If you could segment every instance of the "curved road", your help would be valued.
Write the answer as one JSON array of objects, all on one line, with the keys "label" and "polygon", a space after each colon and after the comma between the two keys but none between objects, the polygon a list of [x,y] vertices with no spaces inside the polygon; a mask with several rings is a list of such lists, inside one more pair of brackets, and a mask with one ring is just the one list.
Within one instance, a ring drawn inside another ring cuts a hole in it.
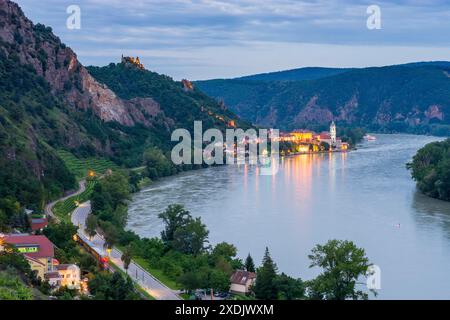
[{"label": "curved road", "polygon": [[45,209],[45,213],[47,217],[51,217],[57,221],[59,221],[59,219],[55,216],[53,212],[53,208],[57,202],[63,201],[71,197],[76,196],[84,192],[86,188],[86,180],[81,180],[79,183],[79,189],[76,191],[67,195],[67,196],[58,199],[46,205]]},{"label": "curved road", "polygon": [[[128,272],[129,276],[141,286],[146,291],[157,300],[181,300],[181,298],[172,290],[163,284],[149,273],[133,261],[129,264]],[[79,227],[78,234],[89,246],[103,256],[109,255],[105,252],[104,245],[104,238],[98,233],[90,239],[85,233],[85,223],[88,216],[91,212],[91,205],[89,201],[82,204],[72,212],[71,220],[73,224]],[[117,248],[113,248],[109,257],[114,264],[124,272],[126,272],[122,261],[121,260],[122,253]]]}]

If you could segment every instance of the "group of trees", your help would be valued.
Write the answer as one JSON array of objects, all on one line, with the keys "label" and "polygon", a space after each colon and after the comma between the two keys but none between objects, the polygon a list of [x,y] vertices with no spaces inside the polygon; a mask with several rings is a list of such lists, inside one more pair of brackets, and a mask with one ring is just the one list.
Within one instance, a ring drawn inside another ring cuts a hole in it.
[{"label": "group of trees", "polygon": [[4,198],[0,198],[0,232],[6,232],[14,228],[24,231],[27,231],[30,227],[29,218],[24,209],[20,204],[14,197],[9,196]]},{"label": "group of trees", "polygon": [[417,152],[412,161],[406,165],[411,172],[413,179],[417,181],[418,188],[425,194],[431,197],[438,198],[443,200],[450,201],[450,139],[439,142],[435,142],[428,144]]},{"label": "group of trees", "polygon": [[354,242],[348,241],[330,240],[324,245],[317,245],[308,257],[311,261],[310,267],[318,267],[323,270],[315,279],[304,282],[300,279],[295,279],[290,277],[283,273],[278,275],[275,262],[273,261],[267,248],[262,263],[261,267],[257,269],[257,276],[256,283],[253,288],[253,292],[257,299],[271,300],[280,299],[302,299],[325,300],[368,299],[368,293],[357,288],[358,280],[362,277],[366,276],[370,266],[370,264],[364,250],[355,246]]}]

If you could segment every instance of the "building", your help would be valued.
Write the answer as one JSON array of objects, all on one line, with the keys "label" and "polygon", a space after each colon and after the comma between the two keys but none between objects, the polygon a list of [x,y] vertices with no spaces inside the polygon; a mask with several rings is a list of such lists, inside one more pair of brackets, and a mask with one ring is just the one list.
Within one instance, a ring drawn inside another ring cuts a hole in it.
[{"label": "building", "polygon": [[125,57],[122,55],[121,59],[121,63],[127,65],[131,65],[136,67],[140,69],[144,69],[144,66],[140,61],[139,57],[133,58],[135,57],[128,57],[130,56]]},{"label": "building", "polygon": [[60,282],[60,286],[65,286],[70,289],[75,289],[79,290],[80,288],[81,274],[80,269],[77,265],[71,264],[63,264],[55,266],[57,272],[61,278]]},{"label": "building", "polygon": [[54,271],[53,265],[54,255],[54,245],[48,238],[42,235],[35,235],[14,234],[10,235],[6,235],[3,240],[7,243],[11,245],[24,255],[30,265],[31,269],[37,271],[37,276],[42,279],[45,279],[45,274]]},{"label": "building", "polygon": [[48,219],[46,218],[32,218],[31,221],[31,228],[33,232],[40,231],[42,231],[48,224]]},{"label": "building", "polygon": [[336,126],[334,121],[333,120],[330,126],[330,134],[331,140],[331,144],[334,148],[336,145],[337,134],[336,131]]},{"label": "building", "polygon": [[182,79],[182,82],[183,88],[185,92],[189,92],[194,90],[194,86],[191,81],[190,81],[186,79]]},{"label": "building", "polygon": [[246,294],[250,292],[251,287],[254,285],[256,278],[256,273],[242,270],[236,270],[231,277],[231,284],[230,291],[234,293],[242,294]]},{"label": "building", "polygon": [[61,285],[61,279],[62,281],[61,275],[56,271],[52,271],[54,272],[49,272],[44,275],[45,279],[53,289],[58,289]]},{"label": "building", "polygon": [[313,138],[313,133],[312,131],[304,130],[296,130],[291,133],[291,136],[293,136],[296,142],[312,142]]}]

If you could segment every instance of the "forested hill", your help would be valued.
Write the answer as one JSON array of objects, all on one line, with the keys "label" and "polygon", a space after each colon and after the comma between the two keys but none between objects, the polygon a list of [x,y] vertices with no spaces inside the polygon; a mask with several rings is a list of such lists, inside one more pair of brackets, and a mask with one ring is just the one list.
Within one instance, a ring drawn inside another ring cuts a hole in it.
[{"label": "forested hill", "polygon": [[240,120],[236,115],[214,99],[208,96],[199,90],[188,81],[184,79],[184,83],[175,81],[171,78],[148,70],[136,68],[131,65],[120,63],[116,64],[112,63],[105,67],[88,67],[90,74],[98,81],[105,84],[115,92],[120,98],[133,101],[145,98],[153,100],[158,106],[161,112],[165,117],[169,118],[174,126],[181,128],[192,129],[194,121],[202,121],[205,128],[214,128],[225,129],[230,121],[234,121],[235,125],[245,128],[249,126],[246,122]]},{"label": "forested hill", "polygon": [[[423,62],[403,65],[373,68],[351,69],[332,75],[327,75],[318,79],[290,81],[289,71],[263,76],[248,77],[241,79],[198,81],[197,85],[208,94],[221,100],[240,116],[256,124],[278,127],[282,129],[290,129],[328,124],[333,119],[340,125],[360,126],[373,130],[392,132],[404,132],[446,134],[450,134],[450,62]],[[267,81],[272,77],[278,81]]]},{"label": "forested hill", "polygon": [[0,224],[13,226],[13,221],[17,221],[17,227],[21,227],[23,216],[18,217],[24,207],[41,211],[46,202],[77,186],[73,172],[69,170],[61,157],[61,152],[68,157],[107,159],[114,162],[117,167],[135,167],[143,165],[143,154],[150,148],[160,157],[166,157],[171,148],[170,133],[177,128],[190,128],[195,120],[203,120],[204,128],[213,127],[224,129],[232,123],[245,126],[235,115],[224,106],[200,92],[188,82],[175,82],[171,78],[122,63],[103,68],[89,68],[100,81],[96,80],[78,60],[76,54],[53,34],[52,29],[41,24],[35,24],[27,19],[18,5],[8,0],[0,0],[0,220]]}]

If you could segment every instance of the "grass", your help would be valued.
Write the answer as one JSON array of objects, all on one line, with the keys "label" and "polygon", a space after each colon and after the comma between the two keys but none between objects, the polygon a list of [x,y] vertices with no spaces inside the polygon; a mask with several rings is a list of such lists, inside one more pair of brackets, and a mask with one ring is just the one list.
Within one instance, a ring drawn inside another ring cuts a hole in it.
[{"label": "grass", "polygon": [[57,202],[53,208],[53,212],[59,219],[63,221],[70,222],[70,213],[77,208],[76,202],[81,203],[88,201],[92,193],[94,187],[97,181],[93,180],[88,180],[86,183],[86,190],[82,193],[76,196],[71,197],[63,201]]},{"label": "grass", "polygon": [[94,171],[97,174],[103,174],[109,169],[113,170],[117,170],[118,166],[109,160],[102,158],[79,158],[75,157],[72,153],[62,150],[57,151],[58,155],[64,162],[68,169],[75,175],[78,180],[85,178],[90,170]]},{"label": "grass", "polygon": [[150,273],[161,282],[171,289],[174,290],[178,290],[182,289],[180,285],[175,281],[171,279],[161,270],[150,267],[149,263],[147,261],[140,257],[134,257],[133,260],[144,269]]}]

